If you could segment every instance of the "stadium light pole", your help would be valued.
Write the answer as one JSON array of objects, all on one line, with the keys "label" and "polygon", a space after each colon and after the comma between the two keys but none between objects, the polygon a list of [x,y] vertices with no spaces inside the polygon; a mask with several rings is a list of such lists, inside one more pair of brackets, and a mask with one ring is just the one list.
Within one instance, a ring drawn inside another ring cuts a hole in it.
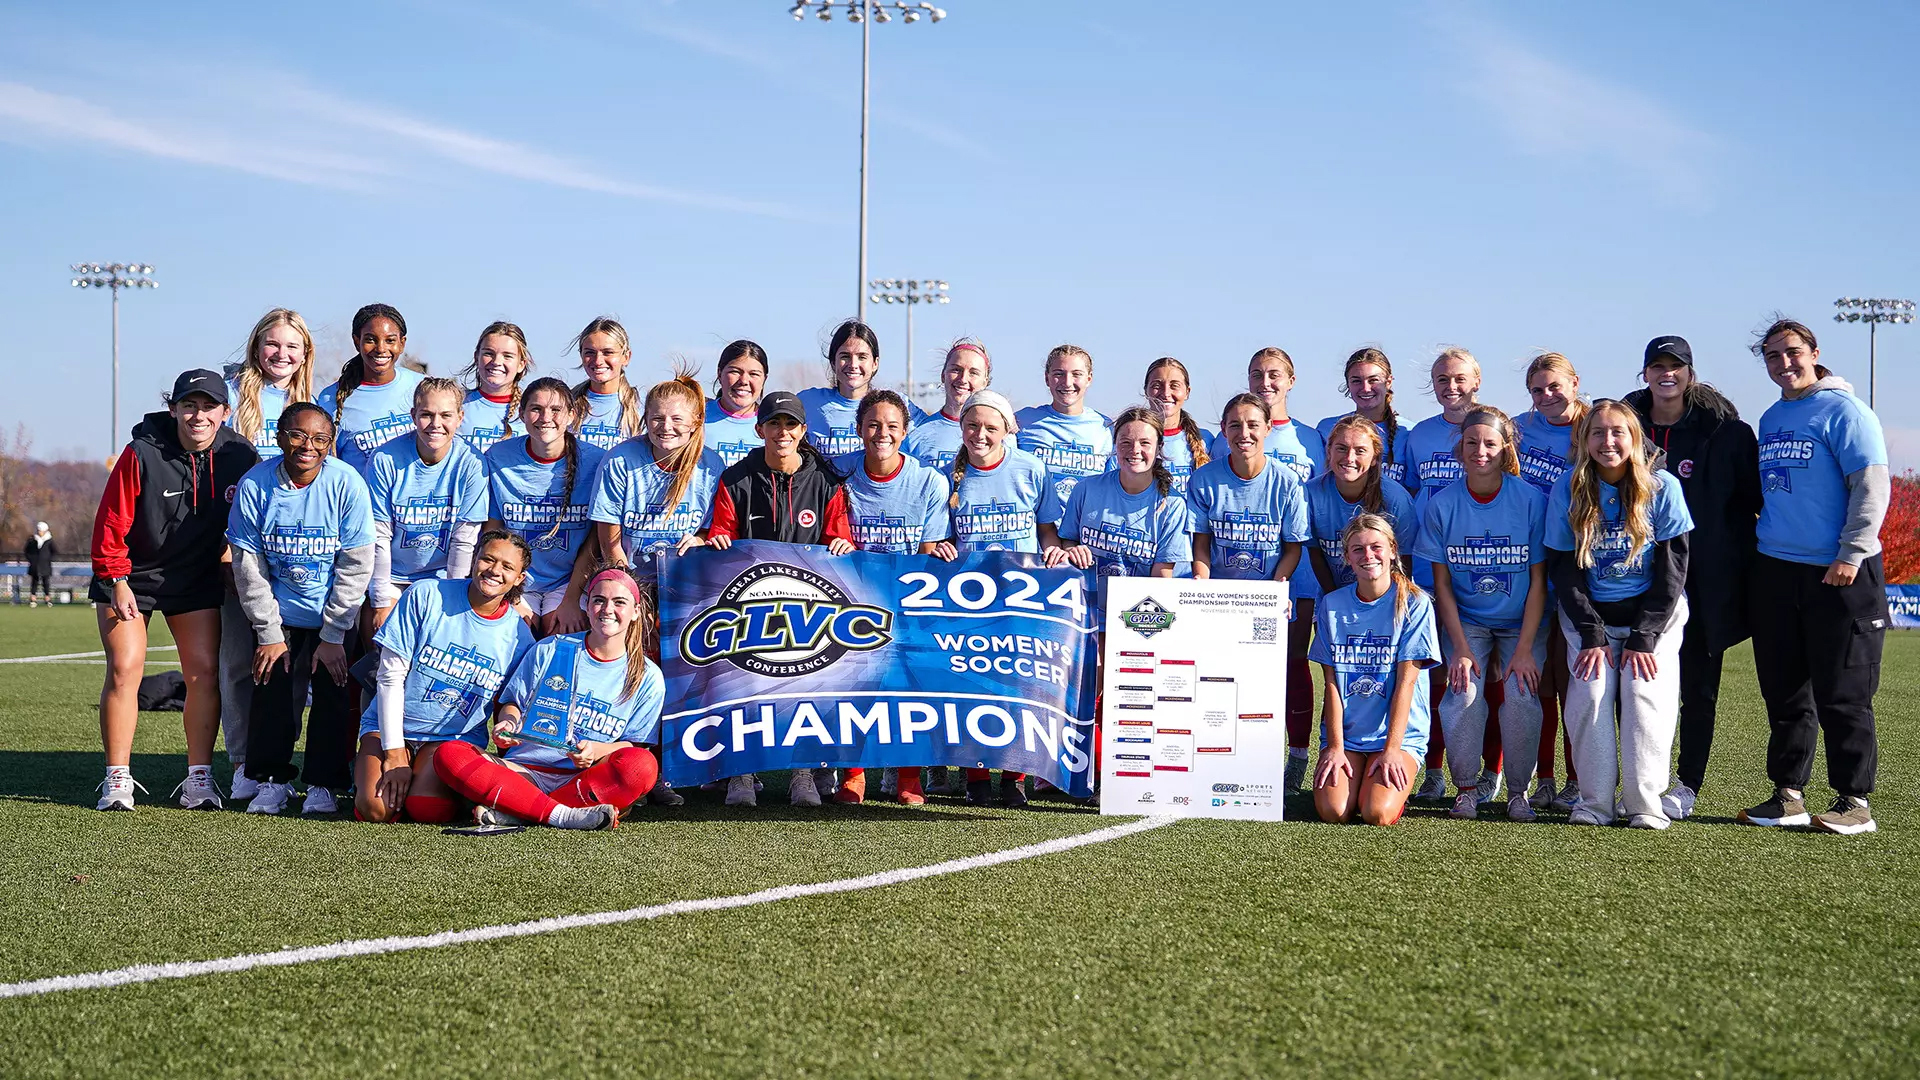
[{"label": "stadium light pole", "polygon": [[1894,324],[1909,324],[1915,321],[1916,301],[1905,299],[1875,298],[1842,298],[1835,301],[1836,313],[1833,320],[1847,323],[1866,322],[1870,330],[1869,408],[1873,408],[1877,378],[1877,326],[1883,323]]},{"label": "stadium light pole", "polygon": [[110,461],[121,438],[119,415],[119,343],[118,294],[121,289],[157,288],[159,283],[151,277],[155,269],[149,264],[116,262],[108,264],[90,263],[71,264],[70,270],[76,275],[71,281],[71,286],[81,288],[106,288],[112,291],[111,431],[108,449]]},{"label": "stadium light pole", "polygon": [[911,24],[925,16],[935,24],[946,17],[946,10],[925,2],[911,4],[898,0],[890,4],[873,0],[795,0],[788,13],[798,22],[812,14],[825,23],[832,21],[836,6],[844,9],[845,18],[862,27],[860,170],[859,197],[859,224],[856,319],[865,323],[864,310],[867,298],[868,165],[869,161],[870,91],[870,46],[872,24],[891,22],[897,15],[904,23]]},{"label": "stadium light pole", "polygon": [[912,323],[914,306],[922,303],[945,304],[950,303],[948,281],[937,279],[878,279],[867,283],[875,291],[867,297],[875,303],[902,304],[906,306],[905,384],[908,390],[908,401],[913,401],[917,396],[918,386],[913,379],[913,336]]}]

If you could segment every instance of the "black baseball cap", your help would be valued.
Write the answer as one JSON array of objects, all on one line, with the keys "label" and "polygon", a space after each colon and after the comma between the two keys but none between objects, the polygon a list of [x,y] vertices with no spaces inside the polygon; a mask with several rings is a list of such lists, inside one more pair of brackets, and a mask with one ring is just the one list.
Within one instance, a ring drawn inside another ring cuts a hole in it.
[{"label": "black baseball cap", "polygon": [[1669,335],[1655,338],[1646,345],[1642,369],[1652,364],[1659,356],[1668,356],[1678,360],[1688,367],[1692,367],[1694,363],[1689,343],[1683,338]]},{"label": "black baseball cap", "polygon": [[776,416],[787,416],[804,425],[806,421],[806,411],[795,394],[785,391],[773,391],[762,397],[757,410],[756,424],[764,423]]},{"label": "black baseball cap", "polygon": [[193,369],[180,374],[176,380],[169,401],[180,401],[187,395],[196,393],[205,395],[221,405],[232,405],[225,381],[218,373],[204,369]]}]

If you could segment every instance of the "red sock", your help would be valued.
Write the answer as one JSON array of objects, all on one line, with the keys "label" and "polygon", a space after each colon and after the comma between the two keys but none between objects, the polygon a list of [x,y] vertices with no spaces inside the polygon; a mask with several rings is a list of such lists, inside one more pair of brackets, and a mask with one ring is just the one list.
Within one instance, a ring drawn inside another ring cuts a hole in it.
[{"label": "red sock", "polygon": [[[990,770],[983,768],[966,768],[965,777],[968,782],[985,781],[990,780]],[[1002,782],[1022,782],[1027,778],[1027,774],[1007,771],[1002,770]]]},{"label": "red sock", "polygon": [[631,746],[621,748],[582,772],[575,778],[554,791],[551,799],[566,806],[583,807],[605,804],[624,810],[645,797],[658,780],[658,764],[650,751],[640,747]]},{"label": "red sock", "polygon": [[1542,732],[1536,767],[1538,775],[1542,777],[1554,777],[1556,733],[1559,727],[1559,703],[1551,692],[1541,694],[1542,718]]},{"label": "red sock", "polygon": [[1309,663],[1305,655],[1290,657],[1288,662],[1285,716],[1288,747],[1293,748],[1307,748],[1313,719],[1313,688]]},{"label": "red sock", "polygon": [[1483,739],[1483,762],[1486,768],[1496,773],[1503,770],[1503,753],[1500,729],[1498,723],[1498,711],[1504,700],[1504,681],[1493,681],[1487,688],[1487,698],[1488,710]]},{"label": "red sock", "polygon": [[409,795],[405,801],[404,807],[407,818],[413,822],[427,824],[445,824],[455,821],[457,813],[457,805],[454,800],[441,797],[431,796]]},{"label": "red sock", "polygon": [[531,822],[545,823],[556,802],[525,776],[470,744],[456,741],[442,744],[436,755],[436,768],[449,787],[477,804],[499,809]]},{"label": "red sock", "polygon": [[[1442,727],[1439,723],[1429,723],[1429,748],[1426,760],[1426,766],[1429,770],[1442,768],[1445,748],[1445,742]],[[1440,702],[1445,695],[1447,685],[1446,666],[1442,665],[1431,669],[1438,677],[1430,676],[1430,717],[1438,717]]]}]

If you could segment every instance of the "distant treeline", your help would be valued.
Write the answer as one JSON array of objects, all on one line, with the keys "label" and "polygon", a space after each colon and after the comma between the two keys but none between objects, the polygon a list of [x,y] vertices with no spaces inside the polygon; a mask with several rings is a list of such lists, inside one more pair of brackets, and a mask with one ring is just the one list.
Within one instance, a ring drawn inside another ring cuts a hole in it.
[{"label": "distant treeline", "polygon": [[88,558],[92,523],[108,473],[104,463],[93,461],[46,462],[31,458],[31,440],[21,431],[8,438],[0,436],[0,558],[18,559],[38,520],[49,524],[60,559]]}]

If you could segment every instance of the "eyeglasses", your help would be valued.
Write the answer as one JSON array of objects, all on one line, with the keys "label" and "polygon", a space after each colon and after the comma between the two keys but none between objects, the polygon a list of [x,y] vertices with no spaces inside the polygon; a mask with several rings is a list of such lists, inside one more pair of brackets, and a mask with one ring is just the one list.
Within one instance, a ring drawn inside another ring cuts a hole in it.
[{"label": "eyeglasses", "polygon": [[334,436],[330,434],[316,434],[310,435],[304,432],[288,430],[281,434],[292,447],[308,447],[323,451],[328,449],[334,444]]}]

